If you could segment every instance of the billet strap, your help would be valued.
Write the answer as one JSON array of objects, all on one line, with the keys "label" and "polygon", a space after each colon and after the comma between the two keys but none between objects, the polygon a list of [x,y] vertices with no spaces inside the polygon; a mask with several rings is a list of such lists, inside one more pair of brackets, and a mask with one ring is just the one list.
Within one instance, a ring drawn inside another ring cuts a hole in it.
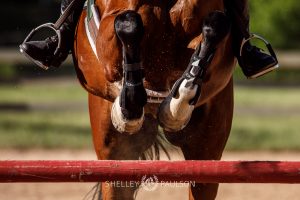
[{"label": "billet strap", "polygon": [[253,39],[258,39],[264,42],[271,56],[274,57],[277,62],[277,57],[274,50],[273,49],[271,45],[266,39],[259,35],[255,34],[251,34],[249,38],[244,38],[241,44],[239,55],[240,54],[239,56],[242,58],[242,55],[244,47],[246,43]]}]

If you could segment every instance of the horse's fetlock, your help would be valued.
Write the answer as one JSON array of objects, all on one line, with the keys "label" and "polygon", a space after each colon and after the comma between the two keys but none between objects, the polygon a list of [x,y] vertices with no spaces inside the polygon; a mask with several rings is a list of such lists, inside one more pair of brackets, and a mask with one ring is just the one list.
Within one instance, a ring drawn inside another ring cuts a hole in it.
[{"label": "horse's fetlock", "polygon": [[193,79],[184,79],[180,86],[178,90],[178,93],[179,95],[182,100],[189,100],[191,99],[196,95],[198,87],[197,85],[193,84]]},{"label": "horse's fetlock", "polygon": [[144,110],[142,107],[141,110],[137,110],[137,114],[140,116],[134,116],[134,118],[129,118],[133,116],[125,116],[124,113],[130,115],[128,114],[132,115],[132,112],[128,112],[128,110],[121,107],[119,98],[118,96],[113,104],[111,112],[111,120],[113,125],[118,132],[122,133],[133,134],[139,131],[141,128],[143,124],[144,120]]},{"label": "horse's fetlock", "polygon": [[142,84],[134,86],[129,86],[125,84],[121,92],[121,96],[120,100],[122,108],[125,108],[132,111],[132,112],[136,110],[134,109],[137,107],[143,108],[142,107],[146,105],[147,101],[147,94],[145,89]]}]

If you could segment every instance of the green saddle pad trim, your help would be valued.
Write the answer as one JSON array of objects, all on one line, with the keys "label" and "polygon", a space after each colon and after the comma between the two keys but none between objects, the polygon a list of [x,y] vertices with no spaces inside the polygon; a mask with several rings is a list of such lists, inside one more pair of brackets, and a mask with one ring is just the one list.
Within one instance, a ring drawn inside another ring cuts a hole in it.
[{"label": "green saddle pad trim", "polygon": [[87,0],[87,20],[90,21],[93,16],[92,9],[92,5],[96,4],[95,3],[95,0]]}]

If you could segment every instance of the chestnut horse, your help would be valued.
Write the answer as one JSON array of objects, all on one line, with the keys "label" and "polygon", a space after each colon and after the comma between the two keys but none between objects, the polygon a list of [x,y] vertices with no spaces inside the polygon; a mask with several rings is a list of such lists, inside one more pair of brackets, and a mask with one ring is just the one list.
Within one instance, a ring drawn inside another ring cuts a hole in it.
[{"label": "chestnut horse", "polygon": [[[151,1],[145,0],[126,1],[118,0],[96,0],[95,4],[100,14],[95,46],[91,47],[86,31],[85,19],[88,13],[84,10],[78,23],[73,52],[77,75],[81,84],[88,92],[89,111],[93,137],[94,146],[98,159],[105,160],[137,160],[156,141],[160,125],[166,138],[171,143],[181,148],[186,160],[220,160],[230,132],[233,112],[233,82],[232,77],[235,61],[232,49],[229,27],[225,14],[213,11],[224,11],[223,1],[215,0],[177,0],[165,1],[155,0]],[[190,199],[200,199],[211,200],[216,198],[218,184],[198,183],[190,188]],[[119,188],[102,184],[101,189],[102,199],[134,199],[134,193],[137,188]]]}]

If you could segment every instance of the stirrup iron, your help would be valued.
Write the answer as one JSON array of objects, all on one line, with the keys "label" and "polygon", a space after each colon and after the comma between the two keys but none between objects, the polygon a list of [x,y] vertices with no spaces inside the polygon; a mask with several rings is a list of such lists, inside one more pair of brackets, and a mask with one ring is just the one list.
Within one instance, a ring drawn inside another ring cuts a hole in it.
[{"label": "stirrup iron", "polygon": [[[73,10],[74,10],[75,6],[79,5],[78,1],[74,0],[73,0],[64,11],[57,21],[54,23],[46,23],[39,26],[33,29],[25,39],[22,44],[23,44],[31,40],[34,35],[40,30],[46,28],[53,30],[58,38],[58,44],[55,51],[54,52],[54,56],[56,56],[60,53],[62,41],[62,38],[60,28],[67,18],[71,15]],[[46,70],[50,67],[46,66],[39,62],[33,59],[28,55],[21,49],[21,53],[23,53],[31,60],[36,64],[42,68]]]},{"label": "stirrup iron", "polygon": [[257,34],[254,34],[252,33],[249,38],[243,38],[243,40],[240,47],[240,51],[239,54],[240,58],[243,58],[242,55],[244,47],[246,43],[253,39],[257,39],[261,41],[263,41],[263,42],[266,46],[271,56],[275,58],[274,59],[278,62],[278,60],[274,50],[273,49],[271,45],[266,39],[261,36]]},{"label": "stirrup iron", "polygon": [[[60,51],[61,47],[61,40],[62,42],[61,36],[61,32],[58,28],[57,30],[55,26],[53,23],[45,23],[33,29],[25,39],[22,44],[23,44],[31,40],[34,35],[40,30],[46,28],[53,30],[58,38],[58,44],[54,52],[54,56],[58,55]],[[28,55],[21,49],[20,48],[21,53],[23,53],[31,60],[36,64],[42,68],[46,70],[50,67],[44,65],[40,62],[33,59]]]}]

